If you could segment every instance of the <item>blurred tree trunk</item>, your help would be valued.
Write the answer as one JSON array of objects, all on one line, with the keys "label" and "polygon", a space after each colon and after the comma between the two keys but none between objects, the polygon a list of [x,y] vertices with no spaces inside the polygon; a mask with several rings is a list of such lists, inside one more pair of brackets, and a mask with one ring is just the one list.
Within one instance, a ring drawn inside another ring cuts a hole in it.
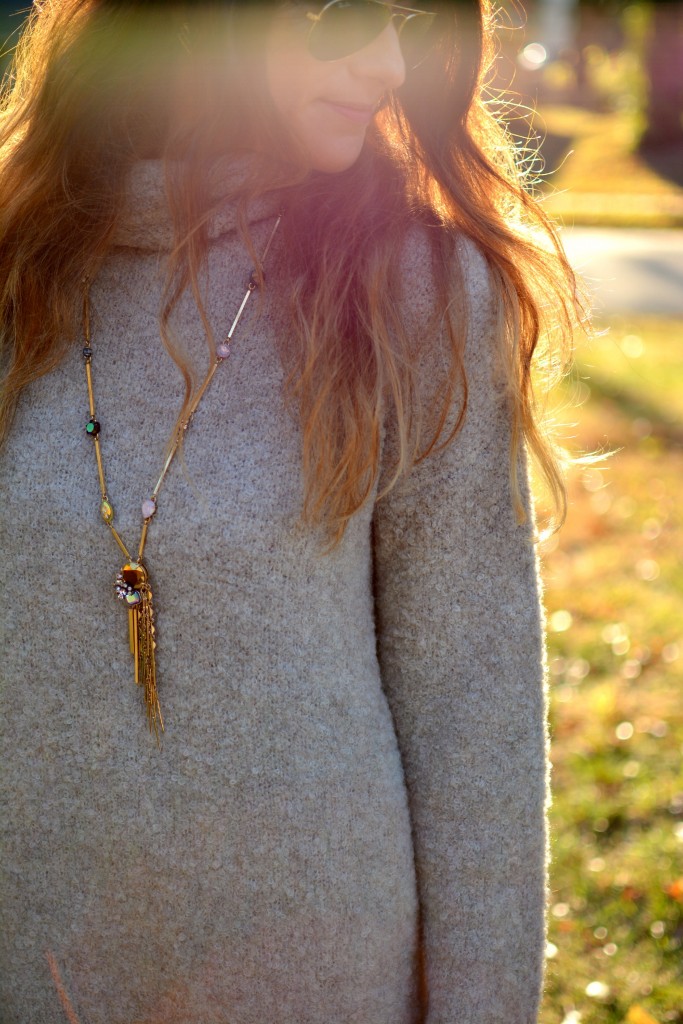
[{"label": "blurred tree trunk", "polygon": [[670,0],[657,0],[652,5],[652,28],[645,55],[645,69],[649,82],[649,96],[646,110],[647,126],[640,144],[642,149],[650,149],[670,147],[683,143],[683,3]]}]

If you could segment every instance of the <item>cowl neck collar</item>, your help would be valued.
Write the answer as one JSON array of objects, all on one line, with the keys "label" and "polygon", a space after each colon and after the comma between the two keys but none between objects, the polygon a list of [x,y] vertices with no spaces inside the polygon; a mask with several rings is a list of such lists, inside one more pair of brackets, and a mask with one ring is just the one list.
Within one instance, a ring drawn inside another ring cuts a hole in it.
[{"label": "cowl neck collar", "polygon": [[[133,165],[128,178],[123,209],[115,230],[113,242],[116,247],[150,251],[169,251],[174,243],[173,225],[166,187],[166,166],[162,160],[140,160]],[[248,182],[251,165],[249,158],[238,161],[218,161],[209,174],[210,197],[217,203],[217,208],[208,225],[209,239],[215,239],[237,229],[237,202],[226,197],[234,195],[236,189]],[[277,193],[273,192],[248,202],[246,209],[246,221],[251,224],[272,216],[281,204]]]}]

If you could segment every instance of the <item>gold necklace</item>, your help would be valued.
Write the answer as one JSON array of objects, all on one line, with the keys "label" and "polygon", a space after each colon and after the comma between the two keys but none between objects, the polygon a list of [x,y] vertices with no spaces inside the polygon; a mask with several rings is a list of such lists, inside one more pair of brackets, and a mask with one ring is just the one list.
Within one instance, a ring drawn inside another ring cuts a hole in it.
[{"label": "gold necklace", "polygon": [[[245,294],[225,339],[216,346],[215,357],[203,382],[175,431],[163,468],[150,496],[142,502],[143,525],[136,555],[132,555],[114,525],[114,510],[107,493],[100,440],[100,424],[96,417],[92,370],[93,355],[90,313],[89,290],[86,283],[83,307],[83,329],[85,345],[82,351],[85,368],[90,417],[86,425],[86,433],[93,439],[101,494],[100,515],[110,530],[126,561],[116,577],[114,586],[117,597],[128,608],[130,652],[133,656],[135,684],[144,688],[144,700],[149,727],[160,745],[159,730],[164,731],[164,727],[157,687],[155,651],[157,644],[151,583],[143,558],[149,525],[156,513],[158,495],[184,434],[190,423],[220,364],[229,358],[233,336],[251,295],[259,286],[256,272],[252,271]],[[261,258],[262,267],[281,220],[279,214],[269,237]]]}]

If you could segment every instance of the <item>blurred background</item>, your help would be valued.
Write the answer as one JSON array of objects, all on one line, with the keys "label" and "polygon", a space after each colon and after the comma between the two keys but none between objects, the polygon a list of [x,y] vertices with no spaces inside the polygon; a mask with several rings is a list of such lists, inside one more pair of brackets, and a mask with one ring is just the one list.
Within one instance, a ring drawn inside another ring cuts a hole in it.
[{"label": "blurred background", "polygon": [[508,92],[510,127],[522,150],[531,139],[531,173],[544,206],[560,224],[568,255],[593,292],[597,333],[593,338],[577,337],[575,369],[562,389],[556,417],[566,443],[577,452],[611,452],[611,457],[569,472],[570,512],[564,529],[544,545],[542,556],[548,618],[554,789],[550,928],[542,1024],[681,1024],[683,1017],[683,519],[681,508],[683,472],[683,4],[671,2],[545,0],[520,6],[505,3],[499,14],[501,47],[495,83]]},{"label": "blurred background", "polygon": [[[683,521],[681,487],[683,476],[683,3],[622,0],[529,0],[525,7],[502,0],[498,14],[500,44],[491,101],[504,111],[540,200],[560,225],[569,257],[593,290],[598,334],[576,339],[576,366],[561,389],[555,414],[567,446],[578,452],[609,452],[611,457],[571,470],[569,521],[560,533],[544,543],[542,556],[548,618],[554,787],[550,923],[547,982],[540,1024],[683,1024]],[[11,42],[23,18],[23,5],[0,2],[0,37]]]}]

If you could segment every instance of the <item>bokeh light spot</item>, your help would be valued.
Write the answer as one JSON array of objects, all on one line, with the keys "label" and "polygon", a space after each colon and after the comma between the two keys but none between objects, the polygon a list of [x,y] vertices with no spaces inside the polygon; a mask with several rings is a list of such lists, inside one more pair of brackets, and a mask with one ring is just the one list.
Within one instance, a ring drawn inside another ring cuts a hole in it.
[{"label": "bokeh light spot", "polygon": [[540,68],[544,65],[547,60],[548,56],[546,48],[540,43],[536,42],[532,42],[525,46],[518,56],[518,60],[522,67],[528,70],[532,70]]},{"label": "bokeh light spot", "polygon": [[643,355],[644,349],[644,344],[642,338],[636,334],[631,334],[624,337],[621,342],[620,346],[623,352],[630,358],[638,358]]},{"label": "bokeh light spot", "polygon": [[615,732],[617,738],[622,741],[630,739],[634,733],[634,728],[632,723],[628,721],[622,722],[616,727]]},{"label": "bokeh light spot", "polygon": [[550,617],[549,626],[551,631],[556,633],[568,631],[571,628],[573,620],[571,612],[565,609],[555,611]]},{"label": "bokeh light spot", "polygon": [[586,659],[578,658],[571,661],[567,668],[567,677],[572,680],[581,681],[589,675],[590,671],[590,664]]},{"label": "bokeh light spot", "polygon": [[604,982],[598,981],[593,981],[588,984],[585,989],[585,994],[591,998],[602,999],[608,998],[610,994],[610,989]]},{"label": "bokeh light spot", "polygon": [[658,578],[660,574],[660,569],[658,563],[653,559],[644,558],[638,561],[635,567],[636,574],[638,578],[644,581],[649,582]]},{"label": "bokeh light spot", "polygon": [[670,664],[676,661],[680,656],[680,649],[678,643],[671,643],[664,646],[661,653],[662,659],[665,663]]},{"label": "bokeh light spot", "polygon": [[654,540],[658,538],[663,530],[660,521],[655,518],[648,518],[643,525],[642,532],[645,539]]}]

